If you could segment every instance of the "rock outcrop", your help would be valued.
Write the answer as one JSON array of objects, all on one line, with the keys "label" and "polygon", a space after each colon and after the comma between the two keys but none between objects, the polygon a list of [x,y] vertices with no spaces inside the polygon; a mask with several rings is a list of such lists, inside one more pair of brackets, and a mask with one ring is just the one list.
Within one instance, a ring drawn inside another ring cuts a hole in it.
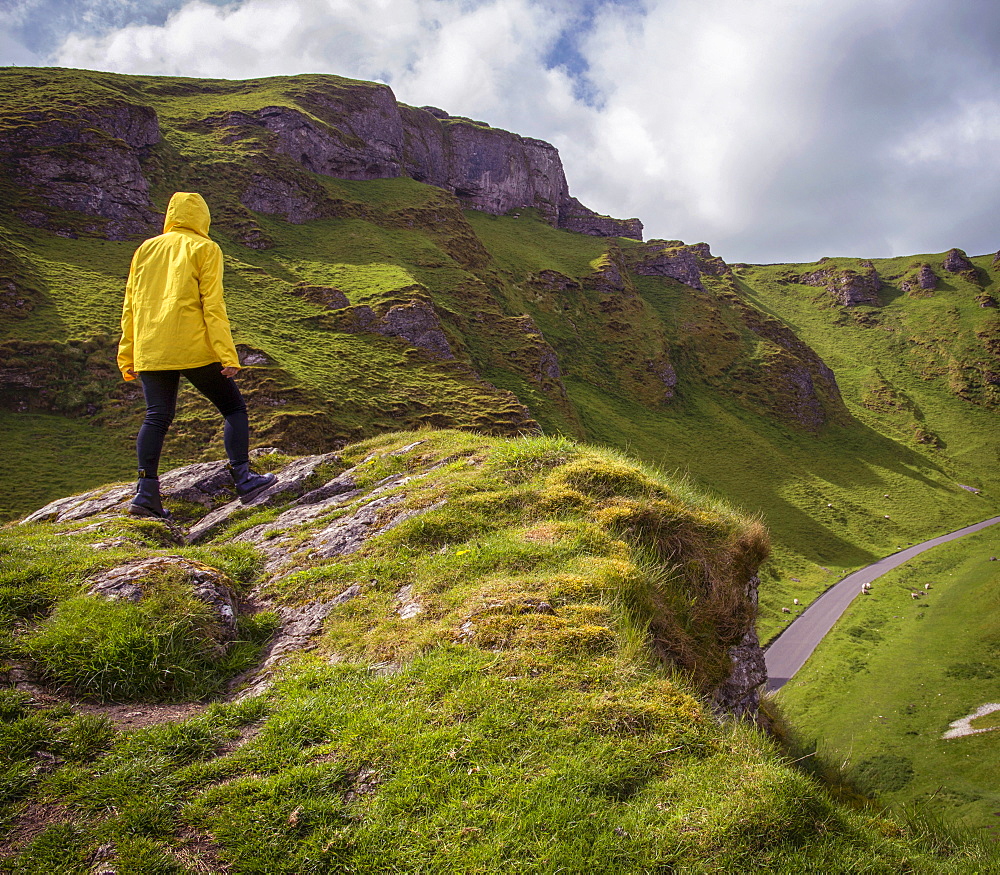
[{"label": "rock outcrop", "polygon": [[694,289],[701,291],[705,290],[701,277],[700,257],[712,257],[708,244],[686,245],[680,241],[649,240],[643,248],[630,251],[630,266],[633,272],[642,276],[655,276],[672,278]]},{"label": "rock outcrop", "polygon": [[311,303],[316,304],[330,310],[339,309],[349,306],[349,301],[344,291],[331,287],[314,285],[300,281],[291,290],[293,294]]},{"label": "rock outcrop", "polygon": [[528,342],[530,354],[526,356],[522,350],[520,354],[523,361],[526,357],[531,363],[529,378],[543,389],[556,395],[564,400],[568,397],[562,378],[562,373],[556,352],[546,340],[534,320],[529,316],[522,316],[514,320]]},{"label": "rock outcrop", "polygon": [[[731,675],[712,693],[712,702],[722,712],[737,717],[756,717],[759,708],[761,691],[767,680],[767,671],[764,652],[760,646],[755,627],[747,629],[742,639],[727,650],[732,664]],[[755,608],[758,601],[759,578],[754,576],[747,583],[745,597]]]},{"label": "rock outcrop", "polygon": [[16,182],[52,208],[98,218],[101,222],[69,222],[55,212],[24,206],[17,212],[28,223],[71,235],[79,231],[97,232],[113,240],[149,233],[159,224],[149,198],[149,185],[139,160],[161,139],[156,111],[150,107],[111,97],[107,102],[68,110],[59,104],[9,116],[0,145],[0,166]]},{"label": "rock outcrop", "polygon": [[[551,225],[596,236],[623,236],[641,239],[642,225],[638,219],[620,220],[598,215],[570,196],[558,151],[550,143],[490,127],[484,123],[450,115],[431,106],[419,109],[397,104],[389,87],[360,84],[353,87],[315,89],[299,97],[299,104],[312,110],[311,114],[289,106],[269,106],[253,112],[230,112],[207,117],[204,124],[224,129],[227,143],[261,140],[261,128],[271,136],[263,137],[275,154],[285,156],[309,172],[353,181],[405,176],[453,193],[465,207],[498,215],[522,208],[536,209]],[[282,214],[291,222],[300,222],[323,215],[322,196],[314,189],[311,194],[286,179],[257,176],[241,196],[242,203],[257,211]]]},{"label": "rock outcrop", "polygon": [[618,236],[638,240],[643,240],[643,224],[638,218],[618,219],[598,214],[583,205],[575,198],[568,195],[560,201],[559,214],[557,224],[559,228],[593,236],[612,237]]},{"label": "rock outcrop", "polygon": [[942,264],[943,268],[949,272],[959,274],[969,272],[975,272],[975,267],[969,259],[964,251],[957,248],[953,248],[946,254]]},{"label": "rock outcrop", "polygon": [[100,573],[87,580],[87,587],[90,594],[113,600],[122,600],[135,603],[141,601],[150,585],[167,576],[182,580],[189,586],[194,597],[214,610],[223,633],[223,642],[235,638],[238,604],[232,581],[219,571],[203,563],[178,556],[159,556],[126,563]]},{"label": "rock outcrop", "polygon": [[833,371],[810,346],[803,342],[786,324],[740,301],[739,308],[743,322],[754,334],[771,344],[770,354],[765,356],[761,366],[766,379],[746,383],[745,392],[759,405],[780,419],[791,422],[808,431],[815,432],[830,421],[847,421],[850,415],[843,400]]},{"label": "rock outcrop", "polygon": [[937,287],[938,277],[927,262],[922,262],[914,268],[907,275],[900,283],[900,289],[906,294],[913,296],[919,295],[923,292],[933,291]]},{"label": "rock outcrop", "polygon": [[848,268],[823,268],[798,276],[794,281],[807,285],[825,288],[842,307],[855,307],[860,305],[873,306],[881,306],[880,298],[881,280],[872,262],[862,262],[862,266],[866,268],[864,274]]},{"label": "rock outcrop", "polygon": [[344,296],[342,307],[334,308],[339,299],[328,290],[311,294],[314,303],[320,303],[321,298],[331,302],[327,305],[334,311],[318,318],[323,326],[348,333],[370,333],[401,340],[411,347],[422,350],[433,358],[452,361],[456,358],[444,330],[439,316],[433,305],[426,297],[426,289],[418,284],[398,291],[404,294],[409,292],[420,296],[405,302],[381,307],[377,310],[368,305],[350,306]]},{"label": "rock outcrop", "polygon": [[[177,129],[211,136],[230,151],[213,169],[216,184],[233,196],[234,211],[219,210],[228,232],[251,248],[267,248],[270,239],[242,209],[281,216],[293,224],[342,214],[339,203],[316,178],[323,176],[349,180],[373,180],[405,176],[452,193],[464,207],[500,215],[516,209],[534,209],[554,226],[592,235],[642,237],[639,219],[619,220],[595,213],[570,196],[559,153],[551,144],[429,107],[417,108],[398,104],[389,86],[329,77],[302,87],[293,81],[280,84],[288,101],[256,108],[215,111],[206,116],[173,120]],[[151,152],[161,140],[154,87],[146,93],[110,76],[71,109],[58,101],[36,110],[7,112],[0,150],[0,169],[34,197],[17,208],[22,220],[67,234],[98,234],[114,240],[157,231],[158,220],[150,201],[150,173],[162,183],[171,145],[154,158]],[[226,83],[192,80],[171,90],[233,95],[235,105],[246,106],[261,83]],[[196,171],[183,184],[200,184]],[[72,222],[56,211],[80,214]],[[186,172],[172,166],[170,175]],[[61,74],[45,74],[57,82]]]}]

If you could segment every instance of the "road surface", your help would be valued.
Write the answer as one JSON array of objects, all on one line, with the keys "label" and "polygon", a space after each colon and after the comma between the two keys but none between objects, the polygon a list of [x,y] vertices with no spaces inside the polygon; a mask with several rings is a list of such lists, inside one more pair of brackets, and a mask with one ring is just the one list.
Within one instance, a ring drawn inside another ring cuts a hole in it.
[{"label": "road surface", "polygon": [[860,594],[863,583],[870,582],[927,550],[947,542],[1000,523],[1000,515],[915,545],[884,558],[849,575],[826,591],[817,599],[772,642],[765,652],[768,679],[767,692],[779,690],[805,662],[822,639],[830,630],[856,596]]}]

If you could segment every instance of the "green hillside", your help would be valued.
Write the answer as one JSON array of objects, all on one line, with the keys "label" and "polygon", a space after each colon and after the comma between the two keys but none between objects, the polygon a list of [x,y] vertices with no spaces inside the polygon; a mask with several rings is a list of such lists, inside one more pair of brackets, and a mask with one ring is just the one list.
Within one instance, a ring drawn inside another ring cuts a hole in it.
[{"label": "green hillside", "polygon": [[[871,596],[856,603],[820,646],[812,660],[782,689],[778,699],[782,713],[804,745],[816,750],[824,763],[844,764],[866,790],[984,831],[995,831],[999,800],[1000,757],[994,731],[944,738],[952,722],[975,714],[981,706],[1000,702],[1000,681],[996,663],[1000,634],[996,608],[1000,598],[1000,564],[989,559],[1000,554],[1000,534],[993,528],[957,543],[936,548],[875,583]],[[996,729],[996,713],[970,721],[972,730]]]},{"label": "green hillside", "polygon": [[[14,520],[56,498],[130,479],[142,391],[121,381],[113,362],[129,258],[177,189],[204,193],[226,261],[226,292],[256,446],[278,448],[264,463],[335,451],[350,463],[378,450],[363,488],[407,471],[392,453],[402,429],[434,443],[462,511],[423,516],[349,561],[322,564],[306,551],[289,589],[273,588],[262,570],[268,549],[228,542],[290,507],[245,514],[201,545],[181,547],[157,525],[114,518],[76,536],[50,524],[0,529],[11,548],[0,593],[3,659],[29,661],[53,688],[92,698],[216,699],[274,631],[273,614],[248,615],[220,663],[218,629],[173,583],[113,621],[79,593],[82,579],[125,559],[174,553],[211,566],[281,610],[316,603],[355,583],[372,591],[327,621],[317,653],[296,660],[264,699],[219,703],[189,722],[122,734],[56,695],[40,711],[12,692],[3,711],[13,752],[4,766],[16,823],[52,805],[69,810],[10,871],[49,871],[61,847],[77,855],[67,872],[108,839],[136,872],[194,869],[202,838],[237,871],[306,871],[310,861],[374,872],[370,849],[391,845],[401,855],[386,865],[418,870],[723,871],[761,860],[773,871],[977,871],[982,851],[921,821],[897,822],[852,794],[845,808],[753,729],[717,725],[700,702],[725,675],[736,615],[768,641],[841,574],[918,540],[1000,513],[1000,263],[955,252],[879,260],[837,258],[806,265],[727,265],[703,244],[634,239],[633,225],[552,200],[552,148],[468,119],[397,105],[385,87],[322,75],[227,81],[5,68],[0,77],[0,520]],[[759,608],[726,577],[730,613],[682,585],[712,563],[696,549],[762,525],[770,532],[771,556],[760,568]],[[164,468],[223,458],[218,415],[188,387],[168,440]],[[108,620],[141,628],[94,673],[74,634]],[[164,676],[123,679],[110,669],[162,635],[177,644]],[[394,588],[412,585],[439,600],[414,637],[392,616]],[[467,646],[455,630],[480,602],[501,604],[490,645]],[[492,159],[517,169],[524,204],[489,210]],[[494,458],[493,481],[463,481],[452,457]],[[981,818],[993,796],[970,784],[952,811]],[[788,714],[822,739],[825,715],[797,708],[788,689]],[[919,801],[945,760],[892,799]],[[868,752],[897,758],[905,739],[895,729]],[[37,750],[65,760],[46,778],[33,771]],[[176,502],[183,524],[195,525],[206,509]],[[821,656],[809,671],[836,671],[837,658]],[[830,724],[832,750],[853,730]],[[188,625],[161,625],[173,605]],[[558,483],[550,464],[574,468]]]},{"label": "green hillside", "polygon": [[[13,873],[89,872],[95,860],[122,872],[651,872],[970,872],[997,865],[996,848],[916,819],[899,820],[871,805],[839,803],[749,723],[718,721],[701,697],[719,683],[725,649],[753,619],[745,583],[767,552],[762,526],[623,456],[551,438],[509,439],[427,431],[376,437],[324,461],[295,489],[232,515],[193,547],[176,543],[229,501],[224,491],[202,506],[168,501],[183,525],[103,513],[0,529],[0,585],[4,656],[48,682],[48,692],[0,694],[2,822],[0,870]],[[278,625],[319,606],[327,612],[324,632],[246,695],[207,706],[190,700],[221,692]],[[213,578],[240,594],[239,623],[227,637],[223,618],[193,586]],[[370,527],[358,550],[324,558],[316,552],[330,526]],[[144,591],[139,600],[101,598],[95,580],[146,563],[127,580]],[[298,461],[272,455],[262,461],[284,477]],[[300,548],[310,555],[281,570]]]},{"label": "green hillside", "polygon": [[[304,171],[284,155],[272,153],[266,136],[233,141],[226,128],[206,124],[219,113],[286,105],[314,111],[316,91],[366,87],[333,77],[292,77],[241,83],[116,76],[80,71],[5,71],[0,77],[8,131],[33,124],[24,107],[45,103],[59,124],[82,108],[124,98],[156,109],[163,139],[142,153],[153,203],[161,208],[174,189],[201,189],[216,212],[213,231],[227,254],[227,296],[238,342],[258,355],[240,378],[251,403],[256,440],[292,452],[317,451],[395,427],[450,426],[510,434],[541,429],[619,447],[762,514],[776,537],[775,561],[765,572],[761,628],[768,635],[783,623],[780,606],[813,597],[842,571],[917,540],[997,511],[996,387],[982,376],[995,371],[996,310],[980,308],[974,296],[994,290],[998,274],[988,259],[979,259],[975,279],[943,272],[939,257],[925,257],[941,283],[929,297],[904,296],[886,280],[883,307],[838,308],[819,290],[786,283],[801,267],[744,268],[735,273],[700,247],[588,236],[552,228],[532,209],[501,217],[464,209],[452,194],[407,178],[349,181]],[[22,298],[0,312],[7,410],[33,412],[40,436],[58,433],[65,415],[76,445],[94,447],[54,465],[78,472],[78,489],[123,475],[140,409],[138,390],[117,381],[112,362],[123,281],[135,240],[103,240],[93,218],[54,209],[36,192],[8,177],[0,240],[4,280]],[[66,476],[48,477],[52,453],[25,452],[25,427],[3,429],[0,512],[13,517],[66,492]],[[314,186],[328,216],[296,224],[249,210],[238,202],[240,180],[260,166]],[[379,316],[396,305],[438,319],[453,360],[358,326],[365,306]],[[185,393],[168,449],[171,463],[220,455],[215,418],[192,393]],[[661,254],[690,261],[702,288],[638,271]],[[834,371],[844,402],[822,385],[812,347]],[[67,229],[55,234],[24,224],[38,213]],[[903,273],[909,261],[876,262],[880,274]]]}]

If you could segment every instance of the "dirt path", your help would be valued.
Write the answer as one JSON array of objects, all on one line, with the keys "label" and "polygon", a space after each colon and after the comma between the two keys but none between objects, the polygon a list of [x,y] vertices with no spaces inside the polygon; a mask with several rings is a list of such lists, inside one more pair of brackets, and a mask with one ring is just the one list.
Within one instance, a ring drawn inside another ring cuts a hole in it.
[{"label": "dirt path", "polygon": [[765,653],[768,677],[766,690],[770,693],[781,688],[805,662],[822,639],[830,630],[856,596],[861,592],[862,584],[869,583],[925,551],[939,545],[1000,523],[1000,515],[915,545],[884,558],[849,575],[826,591],[817,599],[770,644]]}]

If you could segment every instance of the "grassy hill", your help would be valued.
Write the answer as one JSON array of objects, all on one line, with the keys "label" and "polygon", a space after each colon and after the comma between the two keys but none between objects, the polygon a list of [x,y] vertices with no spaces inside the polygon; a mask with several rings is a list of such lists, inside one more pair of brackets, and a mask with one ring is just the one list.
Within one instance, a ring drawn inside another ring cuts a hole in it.
[{"label": "grassy hill", "polygon": [[[720,653],[753,617],[745,583],[767,551],[762,526],[619,454],[549,438],[509,439],[426,431],[371,439],[324,461],[299,489],[233,515],[192,548],[176,541],[229,499],[223,492],[206,505],[168,501],[183,525],[133,519],[112,512],[0,529],[4,655],[49,683],[46,691],[0,695],[4,834],[0,869],[12,873],[89,872],[96,861],[122,872],[413,872],[577,871],[982,872],[997,864],[996,849],[918,820],[900,820],[867,803],[839,803],[749,723],[719,721],[700,697],[719,681]],[[295,650],[268,682],[208,706],[190,701],[225,689],[284,615],[326,604],[326,626],[309,651]],[[268,546],[266,563],[254,545],[285,544],[287,555],[380,506],[378,528],[356,550],[282,566]],[[191,582],[215,575],[241,595],[240,620],[230,637]],[[87,592],[103,573],[152,561],[137,602]],[[296,461],[271,454],[262,464],[286,473]]]},{"label": "grassy hill", "polygon": [[[794,313],[765,281],[703,275],[704,293],[669,278],[635,277],[627,296],[586,287],[605,262],[642,246],[555,230],[532,215],[501,217],[461,211],[440,192],[407,179],[342,184],[359,203],[425,204],[471,235],[488,255],[488,268],[470,271],[442,252],[419,226],[404,233],[370,220],[326,219],[299,226],[260,218],[276,246],[261,253],[220,238],[227,255],[227,294],[238,341],[266,357],[266,364],[246,369],[241,381],[251,401],[256,441],[303,453],[399,426],[448,425],[505,433],[534,427],[623,448],[665,469],[689,475],[706,488],[763,514],[776,539],[776,561],[765,588],[762,621],[765,634],[781,627],[780,606],[809,599],[844,571],[906,544],[984,517],[997,508],[995,411],[951,393],[945,376],[924,376],[905,360],[897,364],[888,332],[842,322],[842,312],[802,296]],[[24,512],[67,491],[66,470],[73,470],[78,489],[128,474],[130,439],[141,413],[137,389],[117,383],[111,366],[122,281],[134,245],[83,238],[72,241],[21,227],[12,235],[46,290],[31,313],[4,326],[9,363],[39,373],[47,397],[29,396],[32,423],[8,417],[2,433],[4,513]],[[768,396],[776,345],[749,330],[744,319],[746,301],[789,322],[834,366],[847,410],[813,431],[803,427],[782,408],[782,394]],[[432,303],[457,359],[443,362],[392,337],[338,330],[349,317],[295,294],[298,284],[342,290],[352,306],[388,307],[415,300]],[[214,416],[192,392],[185,392],[168,449],[172,463],[220,455]],[[30,435],[66,433],[88,448],[66,461],[39,444]],[[901,391],[903,399],[874,405],[871,382],[877,370],[880,393]],[[670,362],[677,384],[668,388],[649,363]],[[545,288],[546,271],[557,272],[571,288]],[[559,358],[555,380],[541,369],[549,351]],[[943,308],[962,308],[961,292],[936,301]],[[916,409],[933,443],[916,439]],[[966,315],[996,317],[966,300]],[[903,299],[885,313],[909,312]],[[982,488],[978,496],[958,484]]]},{"label": "grassy hill", "polygon": [[[762,566],[758,631],[766,641],[841,574],[898,548],[1000,512],[1000,431],[997,427],[1000,270],[991,255],[967,259],[954,252],[872,261],[839,257],[808,265],[727,266],[703,245],[582,234],[554,227],[550,202],[493,213],[469,208],[476,194],[398,177],[338,179],[285,148],[282,131],[246,121],[288,113],[356,157],[366,144],[342,119],[384,96],[384,88],[330,76],[301,76],[239,82],[124,76],[78,71],[5,69],[0,74],[0,517],[11,520],[63,495],[129,478],[142,403],[138,387],[121,382],[113,365],[123,287],[132,253],[176,189],[201,191],[214,211],[212,234],[225,253],[227,303],[245,366],[238,380],[250,404],[254,442],[290,455],[331,451],[401,429],[454,428],[494,439],[543,433],[626,452],[649,466],[649,474],[757,514],[772,534],[771,558]],[[711,726],[722,769],[672,814],[649,801],[668,785],[606,803],[665,820],[617,822],[602,807],[593,817],[630,835],[658,835],[644,850],[609,851],[614,829],[578,841],[637,870],[657,864],[694,867],[700,853],[724,867],[767,853],[777,871],[847,871],[871,852],[873,871],[965,871],[938,832],[839,807],[751,731]],[[373,696],[426,710],[438,695],[356,667],[386,660],[366,649],[349,668],[305,663],[269,705],[224,705],[179,728],[79,748],[81,769],[134,764],[193,732],[205,745],[156,773],[170,806],[187,805],[201,769],[263,714],[301,713],[295,698],[313,696],[318,715]],[[462,689],[478,676],[473,720],[495,728],[503,710],[487,703],[515,695],[469,654],[416,648],[406,656],[432,690],[441,672]],[[185,388],[167,447],[166,466],[222,457],[218,417],[194,391]],[[279,730],[267,753],[250,755],[239,792],[263,806],[295,783],[267,757],[302,769],[303,788],[325,779]],[[613,661],[596,670],[607,694],[648,707],[647,680],[660,694],[672,676],[637,669],[641,624],[631,631],[636,664]],[[774,822],[748,797],[727,810],[721,788],[743,769],[791,788],[746,784],[782,816]],[[530,866],[542,866],[547,821],[540,815],[488,843],[487,856],[535,836]],[[528,683],[521,721],[559,721],[581,705],[567,697],[548,717],[527,700],[555,696],[561,680]],[[412,865],[438,866],[431,843],[453,811],[444,803],[437,815],[412,827],[421,836]],[[24,752],[47,733],[82,733],[78,720],[57,708],[27,728]],[[226,556],[221,546],[196,554],[250,586],[253,554]],[[330,780],[363,785],[369,750],[347,745],[342,776]],[[180,841],[171,822],[134,852],[158,860]],[[687,804],[723,813],[686,845]],[[101,838],[68,820],[53,842],[85,849]],[[474,872],[478,820],[448,846]],[[514,138],[481,123],[447,117],[439,123],[450,131]],[[348,734],[389,732],[383,711],[359,716]],[[225,833],[219,798],[198,808],[201,826]],[[581,822],[566,796],[560,855]],[[434,734],[440,724],[413,713],[405,732]],[[95,213],[95,190],[117,197],[114,216]],[[311,850],[277,842],[272,855],[303,861]],[[651,766],[670,739],[657,736],[637,759]],[[339,828],[326,818],[318,843],[334,848]],[[245,657],[269,631],[266,624],[247,630]],[[599,858],[585,848],[561,859],[570,868]],[[618,671],[644,679],[629,691],[608,679]],[[118,805],[113,788],[77,808]],[[250,860],[235,834],[224,840],[232,859]],[[384,830],[405,805],[402,795],[382,811]],[[475,772],[454,805],[473,808]],[[146,818],[141,799],[121,796],[121,809]],[[9,713],[13,722],[36,719],[14,698]],[[301,808],[280,809],[285,820],[317,803],[305,788]],[[30,767],[24,757],[10,765],[14,787]],[[129,827],[124,814],[113,828],[120,848]],[[208,671],[198,695],[218,688],[218,676]],[[62,539],[36,541],[63,558]],[[803,798],[819,813],[798,821]],[[759,839],[732,836],[738,822]],[[539,775],[564,775],[547,760]],[[514,745],[526,764],[537,754]],[[536,744],[562,749],[548,734]],[[384,742],[399,751],[403,734]]]},{"label": "grassy hill", "polygon": [[[220,111],[311,105],[302,95],[344,85],[334,77],[298,77],[238,83],[114,76],[73,71],[5,71],[0,83],[15,97],[5,109],[8,125],[29,125],[22,107],[47,100],[56,116],[122,96],[156,109],[163,138],[142,156],[153,204],[162,208],[173,189],[201,189],[215,209],[217,236],[227,255],[227,299],[238,339],[260,364],[246,369],[241,380],[251,402],[257,441],[295,452],[316,451],[392,428],[447,425],[503,433],[542,429],[622,448],[763,514],[776,539],[775,561],[766,571],[761,630],[770,635],[784,622],[779,606],[808,600],[844,570],[928,535],[984,517],[997,508],[995,400],[996,311],[979,307],[975,296],[995,289],[997,273],[989,259],[977,259],[976,276],[949,274],[934,256],[874,263],[884,280],[881,307],[838,307],[824,291],[788,281],[810,266],[729,269],[705,249],[582,235],[552,228],[532,209],[501,217],[464,209],[452,194],[407,178],[353,181],[306,173],[337,215],[294,224],[241,206],[239,182],[261,161],[298,179],[305,172],[262,140],[231,141],[225,129],[198,122]],[[123,282],[134,241],[103,240],[88,217],[48,206],[39,194],[8,175],[0,239],[5,284],[17,289],[23,304],[0,312],[6,411],[33,413],[31,421],[3,413],[0,509],[9,518],[65,492],[71,479],[80,488],[127,474],[130,442],[141,407],[137,388],[117,383],[112,363]],[[393,336],[358,329],[365,306],[377,316],[395,307],[415,309],[438,321],[453,360]],[[220,454],[214,416],[187,391],[167,450],[173,463]],[[940,287],[927,297],[902,295],[889,277],[926,260]],[[643,268],[660,253],[687,259],[699,288]],[[821,385],[811,347],[834,369],[843,402]],[[59,234],[25,225],[24,215],[58,217]],[[270,248],[247,248],[248,223]],[[78,451],[58,449],[62,433]]]}]

